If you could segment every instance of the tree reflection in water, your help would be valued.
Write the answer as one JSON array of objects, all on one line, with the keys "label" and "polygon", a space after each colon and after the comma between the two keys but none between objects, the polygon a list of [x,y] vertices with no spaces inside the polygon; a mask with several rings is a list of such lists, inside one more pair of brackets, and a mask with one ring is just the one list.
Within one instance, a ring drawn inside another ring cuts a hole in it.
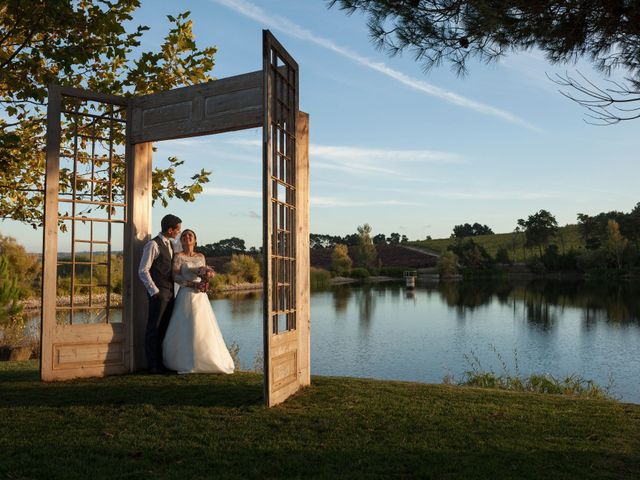
[{"label": "tree reflection in water", "polygon": [[342,285],[336,285],[333,289],[333,302],[336,316],[344,315],[347,309],[347,308],[351,294],[351,286],[347,284]]},{"label": "tree reflection in water", "polygon": [[551,330],[566,307],[582,309],[585,327],[589,328],[599,321],[621,324],[640,323],[640,297],[637,293],[640,285],[632,282],[623,282],[609,283],[592,281],[588,282],[572,280],[534,280],[525,282],[492,281],[483,279],[474,281],[446,282],[421,286],[431,292],[437,291],[446,304],[455,309],[459,319],[465,319],[467,314],[494,301],[504,305],[512,304],[515,312],[520,304],[524,306],[524,317],[531,324],[543,330]]}]

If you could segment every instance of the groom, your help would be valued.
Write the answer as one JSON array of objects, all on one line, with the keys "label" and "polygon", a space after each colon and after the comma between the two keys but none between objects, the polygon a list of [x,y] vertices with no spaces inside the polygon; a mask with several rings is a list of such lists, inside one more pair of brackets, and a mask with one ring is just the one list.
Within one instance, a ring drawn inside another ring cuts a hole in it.
[{"label": "groom", "polygon": [[144,247],[138,274],[148,293],[149,297],[148,319],[145,336],[145,350],[149,372],[153,374],[168,373],[162,362],[162,344],[172,312],[174,301],[174,283],[172,277],[173,240],[179,235],[181,230],[181,218],[170,214],[163,217],[161,221],[162,232],[148,242]]}]

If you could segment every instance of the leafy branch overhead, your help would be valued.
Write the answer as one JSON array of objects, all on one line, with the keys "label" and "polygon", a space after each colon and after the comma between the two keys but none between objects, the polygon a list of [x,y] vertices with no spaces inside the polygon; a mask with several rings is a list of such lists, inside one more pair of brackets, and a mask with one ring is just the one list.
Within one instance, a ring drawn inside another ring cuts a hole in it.
[{"label": "leafy branch overhead", "polygon": [[574,92],[566,95],[588,108],[594,119],[606,124],[640,117],[640,107],[630,107],[629,102],[640,102],[640,3],[621,0],[518,0],[507,1],[485,0],[326,0],[330,7],[337,6],[349,14],[360,12],[367,16],[370,35],[376,46],[391,56],[409,50],[426,71],[446,63],[458,74],[466,74],[471,60],[491,63],[508,53],[538,48],[553,63],[570,63],[584,57],[607,76],[618,67],[627,73],[626,85],[612,85],[599,87],[585,79],[579,79],[568,75],[557,78],[558,83]]},{"label": "leafy branch overhead", "polygon": [[[210,73],[214,66],[215,47],[197,48],[189,11],[168,17],[169,31],[157,51],[139,51],[143,35],[149,28],[143,25],[126,30],[125,25],[132,20],[132,13],[141,5],[139,0],[100,1],[42,0],[5,0],[0,7],[0,193],[0,218],[9,218],[37,226],[42,222],[46,104],[48,84],[54,83],[124,96],[147,94],[212,80]],[[185,185],[176,179],[176,168],[184,163],[173,157],[166,168],[155,168],[153,174],[153,199],[166,204],[171,197],[191,202],[202,190],[202,185],[209,181],[210,172],[203,170],[193,175]],[[61,178],[71,181],[70,174]]]}]

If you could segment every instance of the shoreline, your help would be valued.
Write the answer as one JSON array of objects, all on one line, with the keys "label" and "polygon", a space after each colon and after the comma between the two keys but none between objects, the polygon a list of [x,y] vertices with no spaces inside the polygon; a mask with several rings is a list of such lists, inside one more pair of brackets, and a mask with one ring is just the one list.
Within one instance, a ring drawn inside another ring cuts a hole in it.
[{"label": "shoreline", "polygon": [[[220,290],[210,293],[217,294],[258,291],[263,289],[262,281],[254,283],[241,283],[233,285],[226,285]],[[35,313],[41,310],[41,297],[31,297],[19,302],[23,307],[23,312],[28,313]],[[339,285],[359,283],[363,280],[346,277],[335,277],[331,279],[331,285]],[[111,293],[111,308],[122,308],[122,296],[119,294]],[[377,276],[375,277],[369,277],[368,281],[376,283],[402,280],[394,277]],[[92,297],[92,304],[105,305],[106,294],[97,294]],[[68,306],[70,303],[69,295],[58,296],[56,302],[56,306]],[[78,307],[88,305],[89,301],[88,295],[75,295]]]}]

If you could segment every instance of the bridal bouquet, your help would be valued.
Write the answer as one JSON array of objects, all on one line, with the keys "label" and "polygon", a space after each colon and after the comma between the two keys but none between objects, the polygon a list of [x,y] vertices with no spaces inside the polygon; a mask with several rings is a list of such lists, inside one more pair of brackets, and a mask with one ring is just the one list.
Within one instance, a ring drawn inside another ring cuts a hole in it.
[{"label": "bridal bouquet", "polygon": [[209,279],[215,275],[215,271],[212,268],[205,266],[199,267],[196,273],[200,280],[196,285],[196,287],[199,292],[206,293],[209,288]]}]

